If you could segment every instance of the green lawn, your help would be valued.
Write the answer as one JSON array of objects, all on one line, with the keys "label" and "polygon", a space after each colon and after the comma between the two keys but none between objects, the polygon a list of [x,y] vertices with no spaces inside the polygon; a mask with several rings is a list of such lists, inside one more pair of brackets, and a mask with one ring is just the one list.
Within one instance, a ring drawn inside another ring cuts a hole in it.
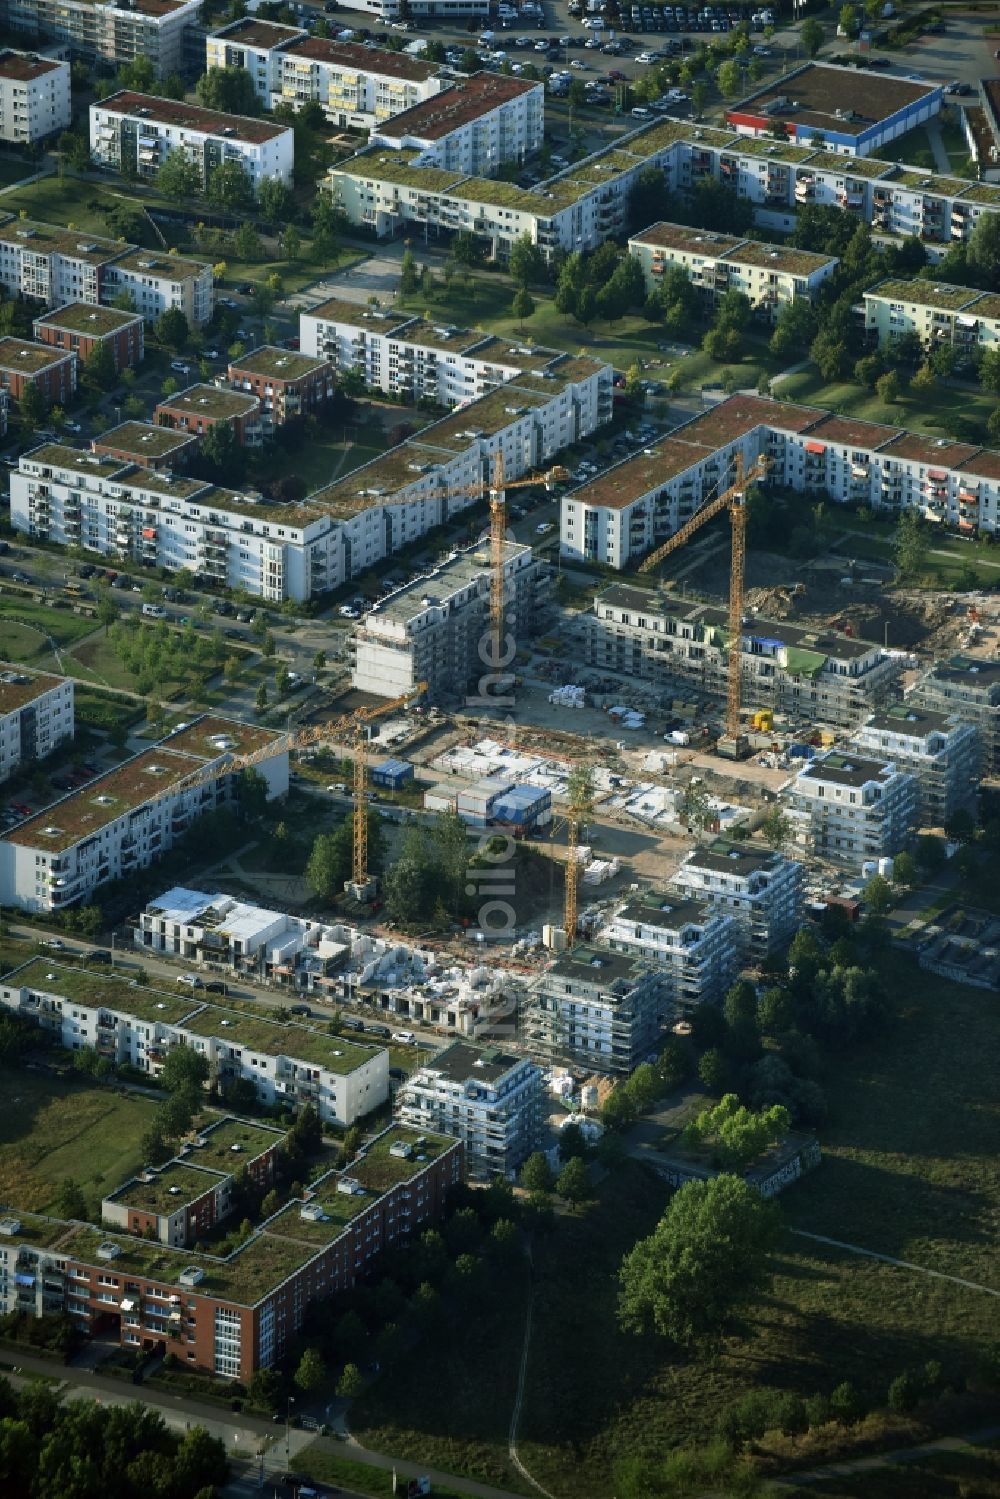
[{"label": "green lawn", "polygon": [[892,143],[891,155],[893,160],[912,166],[927,166],[933,169],[935,165],[933,150],[926,128],[922,125],[911,130]]},{"label": "green lawn", "polygon": [[[53,175],[4,194],[2,202],[4,211],[16,214],[21,213],[44,222],[67,225],[82,231],[114,238],[107,220],[108,209],[134,204],[137,196],[130,192],[128,185],[110,178],[105,182],[81,181],[68,175],[61,181]],[[150,224],[143,247],[160,247]],[[156,200],[144,197],[139,201],[148,206],[156,206]]]},{"label": "green lawn", "polygon": [[1000,1499],[1000,1445],[988,1443],[982,1446],[953,1452],[936,1453],[887,1469],[868,1469],[800,1487],[796,1492],[822,1499],[968,1499]]},{"label": "green lawn", "polygon": [[0,157],[0,190],[22,180],[33,173],[35,168],[32,164],[25,162],[23,158]]},{"label": "green lawn", "polygon": [[69,1175],[82,1186],[92,1210],[99,1205],[100,1197],[126,1180],[143,1163],[138,1141],[150,1122],[156,1106],[152,1100],[98,1086],[55,1079],[44,1074],[0,1068],[0,1096],[6,1101],[0,1120],[0,1202],[31,1212],[51,1209],[59,1184]]},{"label": "green lawn", "polygon": [[[121,661],[110,640],[102,631],[76,647],[65,659],[66,668],[73,675],[79,674],[90,680],[108,688],[136,692],[136,676]],[[177,680],[169,680],[158,685],[156,694],[164,700],[176,696],[183,684]]]},{"label": "green lawn", "polygon": [[774,394],[782,399],[824,407],[874,422],[944,437],[951,437],[953,420],[961,419],[979,427],[984,437],[986,422],[997,405],[994,397],[974,389],[941,385],[930,395],[904,390],[899,400],[891,405],[884,403],[874,391],[850,382],[825,382],[817,369],[810,367],[783,380],[774,388]]},{"label": "green lawn", "polygon": [[[254,460],[252,476],[255,483],[265,483],[286,475],[296,475],[304,481],[310,493],[378,456],[386,450],[387,444],[377,427],[359,425],[330,431],[319,431],[316,438],[291,455],[279,448]],[[407,421],[408,412],[401,408],[399,422]]]},{"label": "green lawn", "polygon": [[[374,1499],[390,1499],[395,1491],[392,1472],[376,1468],[355,1460],[340,1456],[328,1450],[328,1444],[316,1441],[295,1457],[295,1469],[315,1481],[349,1488],[354,1492],[370,1496]],[[463,1487],[443,1486],[435,1482],[433,1492],[437,1499],[464,1499],[469,1491]]]},{"label": "green lawn", "polygon": [[60,670],[51,646],[65,649],[94,631],[93,619],[66,610],[40,605],[13,595],[0,596],[0,658],[53,670]]}]

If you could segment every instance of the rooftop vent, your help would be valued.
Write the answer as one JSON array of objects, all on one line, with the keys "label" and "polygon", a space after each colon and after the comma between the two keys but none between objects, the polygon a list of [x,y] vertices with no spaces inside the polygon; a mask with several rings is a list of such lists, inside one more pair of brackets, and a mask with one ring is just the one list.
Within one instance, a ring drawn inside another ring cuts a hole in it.
[{"label": "rooftop vent", "polygon": [[204,1272],[199,1266],[189,1266],[180,1272],[178,1279],[179,1284],[188,1287],[193,1287],[199,1284],[204,1277]]},{"label": "rooftop vent", "polygon": [[19,1233],[21,1229],[21,1223],[19,1219],[13,1216],[0,1218],[0,1236],[11,1237]]},{"label": "rooftop vent", "polygon": [[108,1240],[98,1244],[96,1251],[96,1257],[104,1261],[109,1261],[113,1260],[119,1256],[121,1252],[121,1247],[118,1243]]},{"label": "rooftop vent", "polygon": [[171,1185],[168,1189],[169,1194],[174,1196],[181,1195],[181,1188],[176,1185]]},{"label": "rooftop vent", "polygon": [[357,1179],[348,1177],[343,1177],[337,1183],[337,1192],[344,1195],[363,1195],[364,1190]]},{"label": "rooftop vent", "polygon": [[300,1206],[300,1219],[310,1222],[320,1222],[325,1220],[325,1214],[321,1205],[315,1203]]},{"label": "rooftop vent", "polygon": [[389,1147],[389,1154],[395,1157],[406,1159],[410,1158],[413,1153],[413,1148],[409,1143],[403,1140],[394,1140]]}]

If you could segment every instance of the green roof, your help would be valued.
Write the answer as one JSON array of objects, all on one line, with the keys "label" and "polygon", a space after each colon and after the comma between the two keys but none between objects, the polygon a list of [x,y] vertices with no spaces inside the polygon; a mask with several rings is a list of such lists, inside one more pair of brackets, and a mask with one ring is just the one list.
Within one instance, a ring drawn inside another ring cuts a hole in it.
[{"label": "green roof", "polygon": [[109,1196],[116,1204],[139,1211],[165,1216],[172,1214],[211,1191],[221,1186],[226,1177],[220,1172],[203,1170],[179,1161],[170,1161],[156,1172],[151,1181],[134,1178]]},{"label": "green roof", "polygon": [[344,175],[405,186],[412,186],[432,192],[445,192],[463,179],[464,174],[428,166],[411,165],[419,152],[406,149],[397,151],[383,147],[376,147],[359,153],[331,168],[331,176]]},{"label": "green roof", "polygon": [[135,984],[129,978],[72,966],[40,955],[5,976],[4,982],[8,987],[21,986],[52,994],[95,1008],[104,1007],[146,1022],[159,1021],[169,1025],[176,1025],[198,1008],[201,1001],[192,996],[182,997]]},{"label": "green roof", "polygon": [[196,1140],[205,1140],[203,1145],[194,1143],[190,1164],[220,1171],[230,1171],[260,1156],[285,1138],[285,1131],[276,1127],[270,1127],[233,1117],[226,1117],[213,1124],[211,1119],[199,1125]]},{"label": "green roof", "polygon": [[[407,1181],[418,1175],[428,1164],[454,1145],[455,1141],[449,1137],[398,1126],[390,1129],[378,1137],[348,1169],[348,1174],[358,1180],[366,1190],[379,1193],[398,1183]],[[396,1156],[390,1153],[391,1144],[401,1140],[410,1145],[413,1153],[410,1157]]]},{"label": "green roof", "polygon": [[379,1048],[359,1045],[297,1024],[287,1025],[259,1016],[246,1014],[207,1004],[200,1012],[189,1017],[184,1028],[191,1035],[216,1038],[231,1045],[269,1056],[282,1056],[316,1065],[332,1073],[347,1075],[373,1058]]},{"label": "green roof", "polygon": [[25,1243],[38,1248],[49,1248],[67,1233],[69,1227],[65,1221],[26,1212],[2,1204],[0,1208],[0,1219],[12,1219],[17,1221],[19,1228],[16,1235],[0,1234],[0,1247]]},{"label": "green roof", "polygon": [[36,324],[93,337],[102,337],[122,329],[140,320],[142,315],[106,306],[75,302],[41,315],[34,320]]},{"label": "green roof", "polygon": [[284,381],[293,381],[326,367],[328,361],[276,346],[265,345],[229,363],[230,369],[268,378],[279,378]]},{"label": "green roof", "polygon": [[806,677],[811,679],[821,671],[827,659],[826,654],[799,647],[786,647],[786,668],[790,674]]}]

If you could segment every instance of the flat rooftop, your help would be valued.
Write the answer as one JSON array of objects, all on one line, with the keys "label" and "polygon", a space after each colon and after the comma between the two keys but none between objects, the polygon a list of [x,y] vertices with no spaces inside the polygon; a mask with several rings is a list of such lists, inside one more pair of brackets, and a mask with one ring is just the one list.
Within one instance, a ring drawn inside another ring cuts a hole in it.
[{"label": "flat rooftop", "polygon": [[115,308],[79,302],[64,305],[50,312],[39,315],[34,321],[36,327],[44,326],[92,337],[108,336],[142,320],[141,314],[128,312]]},{"label": "flat rooftop", "polygon": [[184,1027],[189,1034],[214,1039],[263,1055],[301,1061],[338,1075],[347,1075],[371,1060],[380,1049],[376,1046],[365,1046],[298,1024],[284,1024],[253,1014],[228,1010],[220,1006],[205,1005],[186,1019]]},{"label": "flat rooftop", "polygon": [[573,948],[563,952],[542,975],[543,982],[550,975],[607,989],[614,984],[621,984],[623,994],[645,971],[645,964],[634,955],[619,953],[605,947],[579,943]]},{"label": "flat rooftop", "polygon": [[138,1211],[164,1216],[171,1215],[223,1184],[225,1177],[221,1172],[198,1168],[180,1161],[171,1161],[155,1172],[150,1172],[151,1180],[144,1180],[140,1177],[134,1178],[119,1189],[109,1194],[109,1199],[118,1205]]},{"label": "flat rooftop", "polygon": [[110,429],[92,440],[94,453],[111,452],[125,455],[141,465],[144,461],[159,460],[181,449],[187,448],[196,441],[195,435],[145,422],[129,421]]},{"label": "flat rooftop", "polygon": [[238,140],[248,144],[262,144],[286,133],[291,127],[262,120],[210,110],[182,101],[126,90],[122,90],[91,105],[92,110],[165,124],[181,129]]},{"label": "flat rooftop", "polygon": [[479,72],[457,82],[453,86],[399,114],[375,128],[380,137],[402,140],[406,136],[429,141],[439,140],[461,126],[535,91],[542,98],[543,84],[490,72]]},{"label": "flat rooftop", "polygon": [[660,221],[630,238],[629,243],[715,258],[746,243],[745,238],[704,230],[700,230],[684,225],[666,221]]},{"label": "flat rooftop", "polygon": [[228,43],[263,50],[271,50],[285,47],[296,39],[307,35],[301,29],[272,22],[259,20],[251,16],[245,16],[210,33],[211,37],[224,40]]},{"label": "flat rooftop", "polygon": [[946,660],[935,662],[931,669],[931,675],[945,680],[966,684],[972,689],[988,689],[1000,682],[1000,661],[991,661],[985,658],[972,658],[959,653]]},{"label": "flat rooftop", "polygon": [[959,724],[958,715],[944,713],[916,706],[908,701],[893,706],[886,710],[873,713],[861,728],[865,730],[924,739],[933,733],[950,734]]},{"label": "flat rooftop", "polygon": [[975,289],[918,278],[908,280],[890,279],[880,282],[864,293],[865,299],[878,299],[952,311],[957,311],[978,300],[982,294]]},{"label": "flat rooftop", "polygon": [[748,842],[732,843],[724,839],[718,839],[708,844],[698,845],[684,861],[682,867],[687,866],[711,872],[731,874],[743,878],[761,870],[771,870],[783,862],[782,856],[775,850]]},{"label": "flat rooftop", "polygon": [[[880,74],[876,77],[866,72],[827,63],[809,62],[732,106],[727,116],[731,124],[735,116],[758,115],[770,120],[829,130],[841,135],[857,136],[909,106],[940,92],[941,86]],[[785,100],[785,107],[776,107]]]},{"label": "flat rooftop", "polygon": [[568,502],[619,510],[641,499],[684,471],[713,456],[714,449],[699,443],[669,437],[662,439],[647,451],[626,459],[568,494]]},{"label": "flat rooftop", "polygon": [[173,993],[131,983],[131,978],[111,972],[101,972],[60,962],[57,958],[35,957],[6,975],[3,982],[9,987],[21,987],[54,995],[91,1008],[104,1008],[122,1015],[129,1015],[144,1023],[162,1022],[167,1025],[178,1025],[201,1005],[193,996],[180,997]]},{"label": "flat rooftop", "polygon": [[502,1078],[523,1059],[494,1047],[477,1047],[464,1042],[455,1042],[437,1053],[418,1070],[422,1073],[430,1073],[454,1083],[476,1082],[495,1083]]},{"label": "flat rooftop", "polygon": [[709,902],[672,894],[650,892],[628,902],[618,912],[616,917],[668,931],[679,931],[689,925],[701,925],[711,920],[718,914]]},{"label": "flat rooftop", "polygon": [[13,51],[2,51],[0,55],[0,77],[16,82],[28,82],[65,67],[67,63],[32,54]]},{"label": "flat rooftop", "polygon": [[14,374],[33,375],[40,373],[73,357],[67,350],[13,337],[0,338],[0,370]]},{"label": "flat rooftop", "polygon": [[221,1172],[229,1172],[257,1158],[276,1146],[285,1138],[285,1130],[233,1117],[225,1117],[216,1122],[201,1123],[192,1141],[192,1163]]},{"label": "flat rooftop", "polygon": [[211,271],[211,263],[193,258],[162,254],[150,250],[136,249],[122,255],[116,262],[116,269],[177,283],[197,279]]},{"label": "flat rooftop", "polygon": [[381,309],[335,297],[327,300],[313,308],[303,311],[302,316],[325,322],[342,324],[387,336],[392,332],[406,327],[408,323],[415,321],[414,314],[397,312],[391,309]]},{"label": "flat rooftop", "polygon": [[240,720],[208,714],[173,732],[163,742],[164,747],[212,760],[227,754],[242,756],[248,755],[273,744],[278,752],[285,747],[286,735],[281,731],[246,723]]},{"label": "flat rooftop", "polygon": [[425,61],[417,57],[383,48],[371,47],[312,36],[307,36],[281,49],[292,59],[300,58],[405,82],[422,83],[441,73],[441,65]]},{"label": "flat rooftop", "polygon": [[900,436],[887,443],[882,450],[882,457],[903,459],[926,465],[935,470],[960,469],[977,454],[977,449],[970,445],[927,437],[913,432],[905,432]]},{"label": "flat rooftop", "polygon": [[846,752],[834,751],[809,763],[800,774],[800,778],[828,782],[849,787],[860,788],[873,781],[884,780],[891,774],[889,762]]},{"label": "flat rooftop", "polygon": [[[366,1149],[363,1156],[350,1165],[347,1173],[360,1181],[368,1191],[383,1192],[394,1185],[411,1180],[422,1172],[427,1165],[454,1147],[456,1141],[452,1138],[433,1133],[414,1130],[403,1126],[394,1126],[377,1137]],[[411,1154],[407,1156],[391,1154],[392,1144],[404,1144],[410,1146]]]},{"label": "flat rooftop", "polygon": [[169,396],[162,396],[157,406],[157,411],[179,412],[191,416],[209,417],[214,420],[231,419],[247,415],[259,408],[259,399],[253,395],[206,384],[196,384]]},{"label": "flat rooftop", "polygon": [[903,435],[903,430],[869,422],[858,418],[831,414],[824,417],[808,430],[810,440],[841,445],[855,449],[867,449],[876,450]]},{"label": "flat rooftop", "polygon": [[752,431],[756,426],[766,426],[793,433],[803,432],[827,413],[823,409],[801,406],[757,396],[733,395],[676,430],[674,435],[686,441],[701,443],[713,449],[717,449]]},{"label": "flat rooftop", "polygon": [[411,439],[387,453],[362,465],[310,496],[310,501],[335,518],[341,519],[349,517],[380,502],[390,503],[407,487],[434,477],[435,468],[445,466],[455,459],[455,452],[447,448],[436,448],[425,442],[418,445]]},{"label": "flat rooftop", "polygon": [[459,184],[466,180],[466,174],[428,166],[416,166],[412,164],[418,153],[412,150],[394,150],[390,147],[375,145],[331,167],[331,175],[346,175],[367,180],[417,188],[422,191],[442,193],[457,190]]},{"label": "flat rooftop", "polygon": [[0,716],[18,710],[47,692],[64,684],[68,679],[54,675],[30,672],[15,664],[0,661]]},{"label": "flat rooftop", "polygon": [[132,247],[86,233],[27,219],[12,218],[0,226],[0,242],[42,256],[55,254],[97,265],[116,260]]},{"label": "flat rooftop", "polygon": [[770,244],[747,240],[730,252],[726,252],[722,257],[725,262],[796,276],[810,276],[826,268],[834,268],[838,263],[838,257],[803,250],[790,246]]},{"label": "flat rooftop", "polygon": [[265,345],[229,364],[230,371],[285,381],[294,381],[328,367],[328,361],[276,346]]},{"label": "flat rooftop", "polygon": [[[365,627],[376,630],[380,621],[407,624],[424,614],[428,607],[442,604],[475,582],[489,583],[489,545],[484,542],[481,548],[474,548],[446,561],[433,574],[419,577],[378,605],[376,611],[368,611],[364,618]],[[503,558],[505,564],[531,551],[530,546],[504,541]]]}]

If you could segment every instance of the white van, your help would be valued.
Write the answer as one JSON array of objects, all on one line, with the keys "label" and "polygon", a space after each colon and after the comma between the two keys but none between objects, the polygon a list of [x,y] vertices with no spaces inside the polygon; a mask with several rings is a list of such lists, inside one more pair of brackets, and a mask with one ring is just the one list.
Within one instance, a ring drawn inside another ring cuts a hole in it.
[{"label": "white van", "polygon": [[400,1045],[416,1045],[416,1040],[415,1033],[407,1030],[391,1031],[390,1040]]},{"label": "white van", "polygon": [[632,117],[640,119],[645,119],[650,117],[650,109],[640,106],[632,108],[631,113]]},{"label": "white van", "polygon": [[167,611],[163,606],[145,602],[142,606],[142,614],[147,617],[157,619],[162,619],[167,617]]}]

